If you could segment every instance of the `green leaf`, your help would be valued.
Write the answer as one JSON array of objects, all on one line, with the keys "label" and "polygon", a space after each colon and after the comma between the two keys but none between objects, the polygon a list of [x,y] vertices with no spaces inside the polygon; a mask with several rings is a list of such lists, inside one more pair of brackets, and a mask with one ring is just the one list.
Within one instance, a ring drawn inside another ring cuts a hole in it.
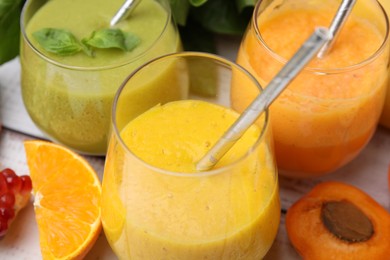
[{"label": "green leaf", "polygon": [[242,35],[246,28],[252,14],[252,10],[248,10],[248,12],[239,13],[239,11],[236,4],[236,0],[210,0],[206,2],[206,3],[199,7],[191,9],[190,15],[200,23],[204,27],[212,32],[216,33],[234,35]]},{"label": "green leaf", "polygon": [[11,10],[15,8],[15,6],[19,6],[17,5],[22,1],[20,0],[0,0],[0,19],[1,19]]},{"label": "green leaf", "polygon": [[87,55],[91,57],[95,57],[94,51],[93,51],[92,47],[88,45],[85,43],[86,39],[82,39],[81,41],[82,51]]},{"label": "green leaf", "polygon": [[196,7],[200,6],[207,2],[207,0],[189,0],[190,4]]},{"label": "green leaf", "polygon": [[112,29],[108,28],[110,29],[103,29],[96,31],[94,31],[90,37],[86,39],[83,39],[83,43],[89,46],[97,48],[117,48],[121,49],[125,51],[126,50],[125,41],[125,37],[120,29]]},{"label": "green leaf", "polygon": [[80,44],[76,39],[73,34],[66,30],[50,28],[45,28],[40,30],[33,33],[33,36],[41,46],[43,48],[47,51],[62,56],[72,55],[82,50],[82,46]]},{"label": "green leaf", "polygon": [[18,55],[19,51],[19,43],[20,27],[19,23],[20,17],[20,12],[24,1],[20,0],[0,0],[0,65],[12,59]]},{"label": "green leaf", "polygon": [[214,34],[207,30],[201,25],[195,21],[190,17],[189,18],[185,27],[179,26],[179,30],[184,49],[187,51],[198,51],[203,52],[216,53],[216,48],[214,38]]},{"label": "green leaf", "polygon": [[236,0],[236,3],[239,14],[240,13],[246,8],[248,7],[252,7],[256,4],[257,0]]},{"label": "green leaf", "polygon": [[173,16],[175,20],[178,25],[184,26],[186,25],[187,17],[189,12],[190,6],[190,4],[188,0],[170,0],[170,5],[172,12]]},{"label": "green leaf", "polygon": [[104,49],[109,48],[118,48],[124,51],[130,51],[134,49],[140,42],[140,38],[135,35],[131,33],[124,33],[121,29],[108,28],[107,29],[103,29],[96,31],[94,31],[90,37],[82,40],[82,43],[86,45],[91,47]]},{"label": "green leaf", "polygon": [[125,39],[125,47],[127,51],[131,51],[136,47],[138,46],[140,42],[140,38],[134,34],[130,33],[126,32],[128,33],[124,33]]}]

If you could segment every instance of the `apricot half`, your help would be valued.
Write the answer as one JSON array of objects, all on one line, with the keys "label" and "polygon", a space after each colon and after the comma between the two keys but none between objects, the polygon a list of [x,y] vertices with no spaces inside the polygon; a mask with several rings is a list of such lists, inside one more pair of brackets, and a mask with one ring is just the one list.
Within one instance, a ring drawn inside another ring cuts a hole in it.
[{"label": "apricot half", "polygon": [[390,213],[368,195],[354,186],[338,182],[324,182],[316,186],[308,193],[291,206],[287,211],[286,220],[286,227],[289,239],[300,255],[305,259],[314,259],[318,260],[325,259],[389,259],[390,255]]}]

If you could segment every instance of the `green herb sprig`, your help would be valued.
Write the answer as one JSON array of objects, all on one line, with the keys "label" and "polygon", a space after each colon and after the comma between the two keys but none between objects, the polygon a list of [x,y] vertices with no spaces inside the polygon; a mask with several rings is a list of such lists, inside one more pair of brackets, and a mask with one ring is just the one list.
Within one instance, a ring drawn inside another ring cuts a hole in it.
[{"label": "green herb sprig", "polygon": [[108,28],[95,31],[87,38],[84,38],[80,41],[68,30],[53,28],[44,28],[37,31],[32,34],[33,36],[42,47],[46,51],[62,56],[66,56],[73,55],[81,51],[82,51],[89,56],[94,57],[94,49],[102,49],[115,48],[130,52],[139,45],[140,41],[139,37],[131,33],[125,32],[119,29],[113,28]]}]

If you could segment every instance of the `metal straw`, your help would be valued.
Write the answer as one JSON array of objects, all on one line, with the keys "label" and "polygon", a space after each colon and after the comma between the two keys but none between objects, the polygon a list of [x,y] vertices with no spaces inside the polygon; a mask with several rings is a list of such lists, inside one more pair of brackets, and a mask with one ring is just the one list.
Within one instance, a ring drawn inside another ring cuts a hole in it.
[{"label": "metal straw", "polygon": [[124,3],[117,12],[111,20],[110,23],[111,27],[112,26],[116,25],[117,23],[127,18],[130,14],[140,2],[142,0],[126,0]]},{"label": "metal straw", "polygon": [[280,94],[285,88],[314,56],[323,45],[331,36],[327,28],[318,27],[310,37],[272,80],[260,95],[259,94],[256,98],[234,123],[208,152],[196,165],[196,169],[199,171],[204,171],[212,168],[218,161],[235,143],[244,133],[257,119],[264,111]]},{"label": "metal straw", "polygon": [[319,58],[323,58],[329,51],[335,42],[335,40],[337,37],[340,31],[347,19],[352,9],[356,2],[356,0],[343,0],[329,28],[329,31],[331,35],[331,39],[324,45],[318,53],[317,57]]}]

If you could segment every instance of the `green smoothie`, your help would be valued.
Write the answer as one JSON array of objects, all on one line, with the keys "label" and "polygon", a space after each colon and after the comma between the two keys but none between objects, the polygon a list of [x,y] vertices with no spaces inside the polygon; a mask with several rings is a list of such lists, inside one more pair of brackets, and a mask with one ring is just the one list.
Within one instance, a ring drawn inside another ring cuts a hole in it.
[{"label": "green smoothie", "polygon": [[[79,152],[90,154],[105,154],[110,126],[111,108],[115,93],[125,78],[141,65],[150,60],[161,55],[179,51],[181,47],[178,33],[169,13],[161,4],[154,0],[142,0],[128,19],[119,23],[114,27],[135,35],[140,39],[140,43],[131,51],[127,52],[119,49],[96,49],[93,58],[82,52],[68,56],[61,56],[45,51],[31,35],[42,28],[55,28],[69,30],[78,40],[90,36],[93,31],[110,27],[109,22],[124,1],[120,0],[52,0],[45,2],[34,14],[34,10],[41,0],[32,0],[27,2],[24,12],[24,27],[20,58],[22,67],[22,94],[26,108],[32,119],[42,131],[55,141],[63,144]],[[185,91],[174,84],[167,84],[165,89],[157,88],[153,81],[164,80],[171,81],[174,65],[172,63],[149,77],[147,83],[140,82],[134,89],[134,98],[129,92],[128,105],[129,110],[137,111],[137,107],[147,107],[152,100],[164,98],[170,100],[182,95]]]}]

